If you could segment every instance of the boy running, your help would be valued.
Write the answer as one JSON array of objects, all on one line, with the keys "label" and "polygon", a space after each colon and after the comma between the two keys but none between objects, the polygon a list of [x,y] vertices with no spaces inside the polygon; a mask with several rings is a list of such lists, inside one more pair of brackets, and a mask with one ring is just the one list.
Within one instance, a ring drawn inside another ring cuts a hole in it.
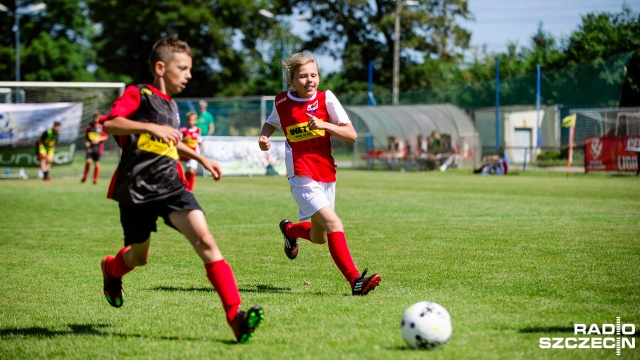
[{"label": "boy running", "polygon": [[303,238],[317,244],[327,243],[333,260],[351,286],[352,295],[366,295],[380,284],[381,276],[377,274],[366,277],[367,270],[360,274],[353,261],[347,244],[342,222],[334,210],[335,202],[336,168],[331,151],[331,136],[350,142],[356,142],[357,134],[341,104],[331,91],[318,91],[320,78],[316,60],[313,56],[298,52],[284,62],[293,91],[286,91],[276,96],[272,112],[263,126],[259,140],[260,150],[269,151],[271,144],[269,138],[277,128],[281,129],[286,137],[285,159],[288,179],[292,195],[298,206],[298,217],[301,222],[293,223],[285,218],[279,225],[284,238],[284,250],[287,257],[292,260],[296,258],[298,253],[298,238]]},{"label": "boy running", "polygon": [[43,180],[46,182],[51,182],[52,180],[49,176],[49,172],[54,160],[55,150],[55,146],[58,140],[61,127],[61,123],[59,121],[55,121],[52,128],[43,132],[36,142],[36,151],[38,159],[40,163],[40,169],[43,174]]},{"label": "boy running", "polygon": [[[203,140],[201,134],[201,129],[197,127],[198,115],[196,112],[190,112],[186,114],[187,120],[187,126],[179,128],[182,136],[182,140],[189,148],[198,153],[201,153],[200,148],[202,145]],[[186,166],[186,173],[185,173],[187,184],[187,190],[193,191],[196,177],[196,171],[198,164],[197,160],[181,156],[180,161]]]},{"label": "boy running", "polygon": [[233,331],[238,342],[243,343],[249,340],[264,316],[263,309],[257,305],[245,312],[239,309],[241,299],[232,269],[223,257],[209,229],[203,212],[192,193],[186,190],[182,170],[178,160],[180,155],[197,160],[218,180],[222,177],[219,164],[196,153],[180,141],[178,107],[170,97],[181,92],[191,78],[192,56],[188,45],[173,35],[157,41],[151,52],[149,62],[153,76],[153,85],[143,84],[128,86],[120,98],[115,101],[109,114],[101,119],[106,133],[114,135],[123,152],[109,188],[108,197],[119,202],[121,223],[124,231],[124,245],[115,256],[106,256],[101,265],[104,282],[104,294],[109,304],[115,307],[123,306],[122,277],[136,267],[146,265],[150,254],[150,233],[156,231],[156,219],[161,216],[167,225],[177,230],[187,238],[203,261],[207,276],[222,301],[227,320]]},{"label": "boy running", "polygon": [[87,125],[85,129],[85,136],[86,158],[84,173],[80,183],[85,183],[88,176],[92,162],[94,164],[93,183],[95,185],[99,176],[100,166],[99,162],[103,152],[104,146],[104,141],[106,141],[108,137],[103,130],[103,126],[98,122],[101,115],[97,110],[93,116],[91,124]]}]

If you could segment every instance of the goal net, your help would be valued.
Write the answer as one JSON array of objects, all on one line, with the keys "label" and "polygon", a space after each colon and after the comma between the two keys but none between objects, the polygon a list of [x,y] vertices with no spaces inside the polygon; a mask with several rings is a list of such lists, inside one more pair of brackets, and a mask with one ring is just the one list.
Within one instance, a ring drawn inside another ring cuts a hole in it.
[{"label": "goal net", "polygon": [[[73,149],[84,149],[84,131],[85,125],[89,124],[95,112],[107,113],[115,99],[123,92],[125,87],[125,83],[92,83],[70,82],[0,82],[0,105],[5,110],[0,116],[0,140],[6,140],[0,142],[0,176],[9,177],[37,176],[37,160],[35,156],[34,146],[37,131],[41,133],[43,128],[50,128],[53,120],[49,118],[38,119],[33,117],[27,124],[16,124],[16,118],[11,116],[11,111],[25,107],[26,112],[41,108],[43,104],[51,104],[72,103],[77,105],[80,118],[79,124],[71,129],[67,129],[63,126],[65,146],[73,159]],[[55,170],[61,176],[74,176],[81,175],[81,166],[65,166]],[[106,151],[115,150],[116,144],[111,140],[105,144]],[[7,141],[10,137],[28,139],[21,141]],[[84,159],[84,151],[76,154]]]},{"label": "goal net", "polygon": [[569,113],[577,113],[574,142],[576,147],[583,145],[586,138],[592,137],[611,136],[615,137],[630,136],[640,136],[640,108],[602,108],[598,109],[582,109],[570,110]]}]

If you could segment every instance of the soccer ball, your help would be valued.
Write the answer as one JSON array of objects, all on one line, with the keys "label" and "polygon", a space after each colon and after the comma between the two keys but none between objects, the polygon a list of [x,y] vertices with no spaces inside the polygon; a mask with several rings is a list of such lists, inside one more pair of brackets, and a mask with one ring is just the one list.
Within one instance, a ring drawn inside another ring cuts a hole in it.
[{"label": "soccer ball", "polygon": [[412,305],[406,309],[403,315],[401,325],[401,330],[403,338],[412,349],[432,349],[440,346],[446,343],[449,339],[452,333],[452,325],[450,316],[446,309],[437,303],[425,301],[421,301]]}]

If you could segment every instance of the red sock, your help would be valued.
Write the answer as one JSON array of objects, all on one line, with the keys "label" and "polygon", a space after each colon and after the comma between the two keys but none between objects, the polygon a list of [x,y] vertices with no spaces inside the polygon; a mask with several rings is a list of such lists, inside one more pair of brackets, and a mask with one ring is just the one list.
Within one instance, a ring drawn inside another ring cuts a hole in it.
[{"label": "red sock", "polygon": [[187,182],[188,182],[187,186],[187,190],[191,191],[194,189],[195,181],[196,174],[194,173],[188,172],[186,176]]},{"label": "red sock", "polygon": [[332,258],[339,269],[350,284],[360,275],[353,261],[348,247],[346,242],[346,238],[344,232],[333,232],[327,234],[328,238],[328,245]]},{"label": "red sock", "polygon": [[129,272],[135,268],[127,265],[124,260],[124,255],[125,251],[131,247],[127,246],[122,248],[117,254],[114,259],[108,262],[106,266],[107,270],[107,273],[111,276],[118,278],[122,277]]},{"label": "red sock", "polygon": [[95,164],[94,170],[93,181],[95,182],[97,181],[100,170],[100,166],[97,164]]},{"label": "red sock", "polygon": [[310,236],[311,222],[300,222],[291,224],[286,227],[285,231],[290,238],[301,238],[305,239],[310,240]]},{"label": "red sock", "polygon": [[85,163],[84,173],[83,178],[83,180],[86,180],[87,177],[90,169],[90,163]]},{"label": "red sock", "polygon": [[241,303],[241,299],[233,271],[229,264],[224,260],[225,259],[205,264],[206,273],[209,280],[220,297],[221,300],[226,313],[227,320],[229,324],[234,320]]}]

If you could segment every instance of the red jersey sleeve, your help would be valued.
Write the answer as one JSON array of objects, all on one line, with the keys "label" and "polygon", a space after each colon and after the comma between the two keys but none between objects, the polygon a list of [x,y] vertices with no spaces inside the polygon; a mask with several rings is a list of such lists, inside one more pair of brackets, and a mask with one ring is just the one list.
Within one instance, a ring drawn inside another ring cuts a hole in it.
[{"label": "red jersey sleeve", "polygon": [[128,119],[139,107],[140,103],[140,96],[139,89],[134,85],[129,85],[125,90],[121,96],[114,102],[109,114],[104,116],[99,119],[100,123],[104,123],[106,121],[114,118],[120,116]]}]

